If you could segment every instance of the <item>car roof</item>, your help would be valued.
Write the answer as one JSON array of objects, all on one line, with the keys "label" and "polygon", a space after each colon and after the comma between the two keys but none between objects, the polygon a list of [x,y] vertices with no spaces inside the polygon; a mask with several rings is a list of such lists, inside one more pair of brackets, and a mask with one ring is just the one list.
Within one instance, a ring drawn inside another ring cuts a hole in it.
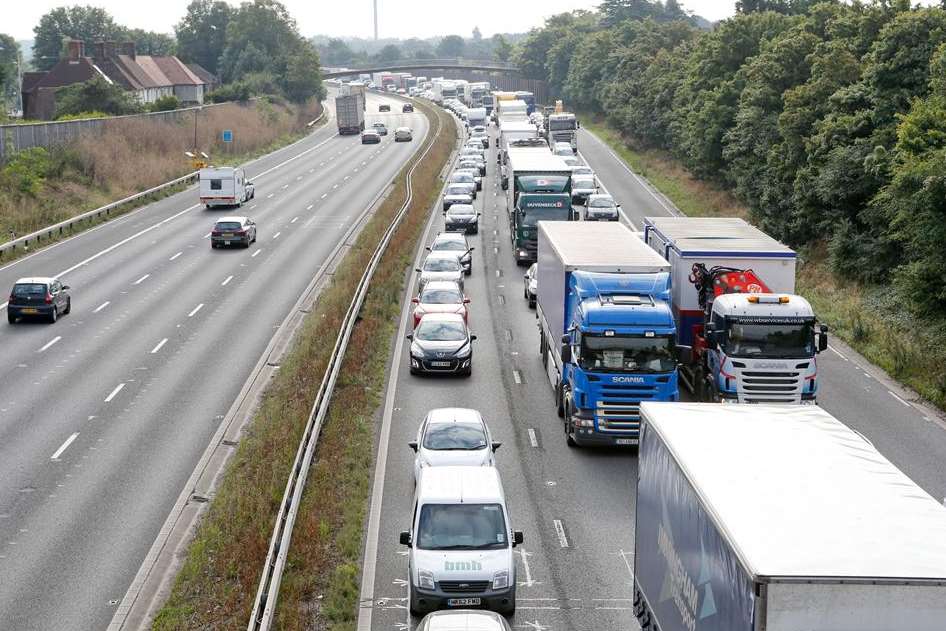
[{"label": "car roof", "polygon": [[217,223],[224,222],[238,222],[243,223],[249,219],[244,216],[225,216],[217,219]]},{"label": "car roof", "polygon": [[445,259],[450,258],[456,260],[460,260],[455,251],[449,250],[436,250],[428,253],[425,258],[425,262],[428,259]]},{"label": "car roof", "polygon": [[444,241],[456,241],[466,243],[467,241],[465,234],[461,232],[451,231],[445,231],[437,234],[433,241],[434,243]]},{"label": "car roof", "polygon": [[462,292],[457,281],[449,280],[432,280],[425,284],[423,291],[434,290],[455,290],[462,293]]},{"label": "car roof", "polygon": [[57,280],[52,277],[25,277],[17,280],[14,284],[47,284]]},{"label": "car roof", "polygon": [[462,315],[455,313],[434,312],[432,313],[427,313],[422,316],[421,320],[427,319],[429,321],[450,322],[454,322],[462,324],[465,326],[465,321]]},{"label": "car roof", "polygon": [[[411,128],[404,126],[396,128],[395,132],[412,132]],[[410,104],[405,104],[408,105]]]},{"label": "car roof", "polygon": [[504,494],[498,470],[493,467],[455,466],[429,467],[418,482],[418,499],[420,503],[458,504],[463,503],[504,503]]},{"label": "car roof", "polygon": [[490,611],[482,610],[443,610],[430,613],[423,620],[421,624],[426,631],[504,631],[509,628],[507,624],[500,614]]},{"label": "car roof", "polygon": [[452,423],[483,424],[483,420],[481,415],[477,410],[468,408],[448,407],[450,408],[436,408],[429,411],[426,417],[427,421],[433,423]]},{"label": "car roof", "polygon": [[457,203],[451,205],[447,212],[451,212],[455,210],[465,210],[474,211],[474,208],[472,204]]},{"label": "car roof", "polygon": [[612,195],[605,193],[596,193],[588,196],[588,201],[596,200],[605,199],[612,201],[614,201]]}]

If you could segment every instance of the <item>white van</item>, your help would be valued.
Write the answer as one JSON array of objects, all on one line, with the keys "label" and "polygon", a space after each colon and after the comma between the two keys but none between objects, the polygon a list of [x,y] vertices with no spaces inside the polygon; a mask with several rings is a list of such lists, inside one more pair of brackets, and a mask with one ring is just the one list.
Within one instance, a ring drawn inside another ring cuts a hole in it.
[{"label": "white van", "polygon": [[514,613],[516,605],[516,566],[512,548],[523,542],[522,531],[512,531],[499,473],[494,467],[444,466],[427,469],[418,482],[413,507],[411,532],[400,532],[400,543],[409,547],[409,606],[411,614],[418,615],[437,609],[485,607],[508,616]]},{"label": "white van", "polygon": [[255,197],[255,188],[252,182],[248,181],[243,168],[231,167],[208,167],[199,170],[199,179],[200,201],[208,208],[219,206],[240,206],[245,202]]}]

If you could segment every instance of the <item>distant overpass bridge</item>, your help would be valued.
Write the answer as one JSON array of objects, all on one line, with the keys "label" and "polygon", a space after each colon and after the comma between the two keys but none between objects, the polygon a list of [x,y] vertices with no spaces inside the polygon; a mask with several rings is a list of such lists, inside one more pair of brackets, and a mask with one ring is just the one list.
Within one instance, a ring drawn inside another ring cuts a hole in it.
[{"label": "distant overpass bridge", "polygon": [[480,60],[457,58],[444,59],[400,60],[384,63],[368,64],[360,67],[338,68],[322,68],[322,75],[324,79],[353,78],[361,74],[371,74],[385,72],[410,72],[415,75],[430,76],[442,76],[448,79],[465,79],[471,81],[488,81],[493,89],[508,91],[524,90],[534,93],[538,103],[550,103],[546,82],[539,80],[523,78],[517,64],[492,60]]}]

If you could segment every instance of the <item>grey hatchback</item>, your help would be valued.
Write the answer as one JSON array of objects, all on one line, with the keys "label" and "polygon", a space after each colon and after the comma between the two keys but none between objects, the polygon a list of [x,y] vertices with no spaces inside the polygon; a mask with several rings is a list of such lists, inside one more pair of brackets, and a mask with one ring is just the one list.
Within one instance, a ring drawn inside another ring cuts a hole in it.
[{"label": "grey hatchback", "polygon": [[59,315],[64,315],[71,312],[71,297],[69,293],[69,287],[56,278],[44,277],[28,277],[17,280],[9,297],[7,308],[8,322],[12,324],[22,317],[38,317],[43,318],[52,323],[56,322]]}]

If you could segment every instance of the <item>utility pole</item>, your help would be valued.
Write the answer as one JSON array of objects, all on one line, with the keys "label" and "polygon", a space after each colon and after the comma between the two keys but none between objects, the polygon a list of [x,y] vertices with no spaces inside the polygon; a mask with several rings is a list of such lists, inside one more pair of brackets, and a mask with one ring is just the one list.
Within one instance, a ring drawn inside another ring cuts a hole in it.
[{"label": "utility pole", "polygon": [[378,15],[377,0],[373,0],[374,18],[374,40],[377,41],[378,39]]}]

